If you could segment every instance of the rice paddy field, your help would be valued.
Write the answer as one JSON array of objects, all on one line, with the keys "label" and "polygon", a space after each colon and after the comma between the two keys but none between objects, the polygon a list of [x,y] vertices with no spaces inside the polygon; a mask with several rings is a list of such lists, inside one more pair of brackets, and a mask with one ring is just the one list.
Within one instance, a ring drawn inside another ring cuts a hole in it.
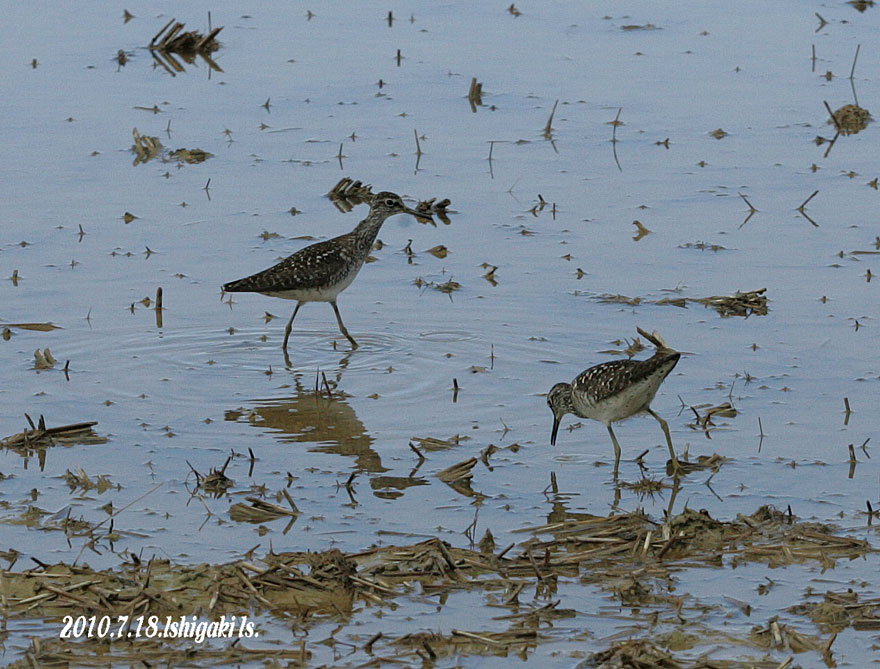
[{"label": "rice paddy field", "polygon": [[[877,106],[880,18],[872,2],[686,2],[348,3],[331,0],[317,4],[163,3],[20,3],[6,6],[0,33],[3,146],[0,222],[0,662],[8,666],[663,667],[863,667],[876,663],[880,624],[878,585],[880,338]],[[286,356],[281,345],[295,302],[220,289],[313,243],[346,233],[368,214],[370,194],[384,190],[434,213],[433,221],[403,215],[387,219],[359,277],[338,299],[340,314],[360,347],[353,349],[326,303],[308,303],[296,314]],[[651,406],[668,424],[685,475],[672,476],[664,434],[649,416],[614,425],[623,452],[618,477],[608,432],[601,423],[568,415],[553,446],[546,392],[592,365],[620,358],[648,359],[654,347],[638,327],[683,354]]]}]

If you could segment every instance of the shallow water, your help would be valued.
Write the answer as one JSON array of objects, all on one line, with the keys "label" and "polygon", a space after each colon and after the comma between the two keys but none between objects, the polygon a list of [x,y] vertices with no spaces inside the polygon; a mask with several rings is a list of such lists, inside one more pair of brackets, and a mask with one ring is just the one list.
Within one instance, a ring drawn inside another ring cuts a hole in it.
[{"label": "shallow water", "polygon": [[[142,47],[168,19],[148,3],[131,3],[132,22],[103,6],[27,3],[8,7],[0,48],[6,85],[3,221],[0,237],[0,322],[51,322],[63,328],[45,333],[17,329],[0,346],[3,435],[25,428],[24,412],[55,425],[92,420],[107,443],[49,448],[44,467],[9,450],[0,452],[3,543],[44,561],[79,560],[110,567],[120,559],[105,547],[100,556],[61,534],[12,523],[30,506],[99,523],[112,501],[121,538],[112,549],[195,562],[233,560],[251,548],[356,550],[374,543],[435,534],[462,546],[476,513],[476,538],[490,527],[500,547],[519,538],[511,531],[544,523],[560,498],[571,512],[607,513],[614,502],[611,445],[601,424],[565,419],[556,448],[549,446],[551,415],[541,394],[626,345],[638,326],[659,332],[685,355],[652,405],[669,421],[678,453],[730,457],[719,473],[690,475],[676,501],[727,519],[770,503],[877,540],[861,512],[880,495],[876,462],[861,451],[851,477],[848,451],[878,434],[877,279],[869,280],[877,250],[876,127],[817,147],[815,136],[833,137],[823,102],[875,107],[878,12],[845,5],[747,2],[729,8],[701,3],[518,4],[522,16],[462,3],[393,9],[397,20],[388,28],[385,5],[326,2],[307,20],[305,7],[265,7],[248,12],[224,3],[194,3],[178,16],[190,28],[224,25],[215,73],[200,61],[172,77]],[[287,366],[279,346],[294,303],[244,293],[221,299],[220,284],[266,267],[314,239],[342,234],[365,215],[364,205],[342,215],[323,194],[345,175],[418,199],[450,197],[452,223],[429,226],[398,215],[379,234],[385,245],[339,300],[342,317],[362,347],[351,352],[327,304],[307,304],[297,316]],[[288,529],[284,519],[259,527],[230,522],[227,508],[263,486],[271,500],[285,486],[303,514]],[[671,295],[697,298],[767,287],[769,315],[721,318],[713,309],[650,304]],[[650,476],[662,477],[667,452],[655,421],[639,417],[616,429],[627,459],[645,451]],[[200,165],[154,161],[132,166],[132,128],[172,148],[201,148],[214,156]],[[474,469],[472,498],[437,480],[436,473],[492,445],[501,449]],[[221,467],[231,452],[232,494],[220,499],[191,500],[197,471]],[[740,413],[707,435],[690,428],[693,407],[731,400]],[[849,632],[836,643],[837,660],[861,665],[877,635]],[[101,493],[70,490],[61,476],[76,467],[121,486]],[[571,665],[570,652],[590,644],[560,640],[535,652],[545,664]],[[620,506],[662,516],[669,494],[650,499],[623,490]],[[790,597],[819,570],[792,568],[772,576],[788,583]],[[428,451],[421,467],[410,440],[457,437],[457,444]],[[874,558],[837,571],[837,580],[874,579]],[[34,370],[33,350],[49,346],[60,363],[52,370]],[[476,595],[461,594],[443,612],[451,620],[472,609]],[[600,605],[577,587],[565,605],[587,613]],[[483,105],[473,114],[466,97],[472,76],[484,84]],[[140,301],[164,288],[163,323]],[[417,283],[451,280],[462,284],[451,296]],[[333,399],[314,394],[319,370],[335,387]],[[643,298],[638,306],[600,302],[603,293]],[[745,583],[681,584],[728,590],[755,587]],[[624,461],[623,480],[638,480],[638,465]],[[542,131],[558,98],[551,142]],[[43,34],[26,48],[10,35]],[[562,498],[544,494],[554,473]],[[450,250],[443,260],[426,252],[440,243]],[[119,48],[132,53],[124,68],[113,59]],[[852,85],[848,78],[857,44],[862,44]],[[636,219],[652,232],[636,242]],[[468,659],[475,666],[494,666],[501,659]],[[431,616],[421,627],[444,627],[444,619]],[[796,208],[817,190],[805,209],[815,227]],[[491,283],[484,262],[498,267]]]}]

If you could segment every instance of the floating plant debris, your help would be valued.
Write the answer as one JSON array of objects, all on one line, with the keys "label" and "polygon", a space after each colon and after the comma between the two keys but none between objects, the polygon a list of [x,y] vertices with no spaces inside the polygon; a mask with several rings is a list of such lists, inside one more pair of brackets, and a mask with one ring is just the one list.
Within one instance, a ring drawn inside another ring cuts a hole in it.
[{"label": "floating plant debris", "polygon": [[[765,294],[766,288],[745,292],[738,291],[732,296],[712,296],[700,298],[680,297],[650,300],[640,297],[633,297],[617,294],[600,294],[593,298],[602,303],[611,304],[625,304],[631,306],[637,306],[643,304],[669,305],[679,307],[686,307],[688,302],[695,302],[715,309],[722,317],[737,316],[747,317],[753,315],[765,315],[769,314],[768,299]],[[576,295],[582,293],[575,290]]]},{"label": "floating plant debris", "polygon": [[43,323],[4,323],[0,325],[5,328],[14,328],[32,331],[48,332],[57,329],[61,329],[60,326],[55,325],[50,322]]},{"label": "floating plant debris", "polygon": [[[137,128],[133,128],[134,143],[130,150],[136,155],[134,165],[148,162],[159,157],[163,162],[176,161],[182,163],[195,164],[202,163],[214,155],[201,149],[191,149],[181,148],[163,154],[163,146],[159,138],[140,134]],[[129,214],[126,214],[126,223],[131,222],[135,217],[128,218]]]},{"label": "floating plant debris", "polygon": [[281,491],[287,500],[291,508],[286,508],[256,497],[245,497],[250,504],[236,503],[230,509],[230,515],[231,519],[238,522],[259,523],[269,522],[278,518],[288,516],[296,517],[301,514],[286,489]]},{"label": "floating plant debris", "polygon": [[207,152],[200,149],[194,149],[190,150],[181,148],[171,152],[170,151],[169,158],[184,162],[191,164],[195,164],[203,162],[209,158],[213,157],[213,154]]},{"label": "floating plant debris", "polygon": [[743,292],[737,291],[733,296],[714,296],[702,298],[688,298],[693,301],[698,302],[715,309],[722,317],[737,316],[747,317],[751,315],[768,315],[768,300],[765,294],[766,288],[756,290]]},{"label": "floating plant debris", "polygon": [[452,483],[469,480],[473,477],[472,470],[478,461],[476,457],[472,457],[465,461],[456,464],[437,473],[437,477],[443,481],[448,483]]},{"label": "floating plant debris", "polygon": [[833,112],[833,119],[828,122],[833,123],[841,133],[845,135],[856,134],[867,127],[872,118],[868,110],[855,104],[847,104]]},{"label": "floating plant debris", "polygon": [[351,210],[355,206],[362,203],[371,201],[374,195],[371,189],[371,185],[367,184],[344,177],[328,192],[328,196],[342,211],[346,212]]},{"label": "floating plant debris", "polygon": [[217,497],[223,496],[227,489],[234,485],[234,481],[224,474],[232,459],[230,455],[224,464],[221,468],[213,468],[208,474],[204,475],[197,471],[191,464],[187,463],[197,479],[197,488]]},{"label": "floating plant debris", "polygon": [[42,350],[36,349],[34,353],[35,363],[35,369],[50,369],[55,365],[57,361],[52,354],[49,348],[46,348]]},{"label": "floating plant debris", "polygon": [[134,145],[130,148],[136,155],[134,165],[147,162],[159,156],[162,146],[158,137],[153,137],[140,134],[137,128],[133,128]]},{"label": "floating plant debris", "polygon": [[207,35],[203,35],[197,31],[184,31],[185,24],[172,18],[153,38],[149,44],[149,48],[184,55],[210,53],[219,49],[220,44],[215,37],[223,30],[222,26],[211,30]]},{"label": "floating plant debris", "polygon": [[42,414],[36,426],[29,416],[24,414],[31,428],[0,440],[0,447],[15,449],[30,449],[49,446],[59,443],[105,443],[107,439],[98,435],[92,430],[93,426],[97,425],[97,421],[93,421],[70,424],[51,428],[47,428]]},{"label": "floating plant debris", "polygon": [[150,40],[148,48],[156,63],[173,76],[184,71],[184,67],[175,56],[180,56],[187,64],[193,64],[197,55],[214,71],[223,72],[222,68],[212,59],[211,54],[220,48],[220,44],[216,36],[223,30],[223,26],[212,29],[205,35],[197,31],[184,31],[185,24],[173,18]]}]

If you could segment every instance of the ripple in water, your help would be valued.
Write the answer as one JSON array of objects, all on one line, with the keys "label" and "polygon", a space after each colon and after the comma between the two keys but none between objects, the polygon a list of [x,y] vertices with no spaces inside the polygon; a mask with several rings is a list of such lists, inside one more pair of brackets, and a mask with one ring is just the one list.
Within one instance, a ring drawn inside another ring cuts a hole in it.
[{"label": "ripple in water", "polygon": [[419,334],[419,338],[426,341],[441,343],[450,342],[462,342],[475,339],[476,335],[468,332],[460,331],[451,331],[432,331]]}]

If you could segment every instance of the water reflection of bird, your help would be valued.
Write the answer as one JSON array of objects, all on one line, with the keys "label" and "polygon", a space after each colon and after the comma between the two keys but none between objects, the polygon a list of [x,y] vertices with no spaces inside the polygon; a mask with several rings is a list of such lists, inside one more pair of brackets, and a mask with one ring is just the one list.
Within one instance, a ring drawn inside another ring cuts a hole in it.
[{"label": "water reflection of bird", "polygon": [[551,504],[551,510],[547,515],[547,525],[559,524],[569,522],[586,522],[598,520],[604,518],[594,514],[583,512],[577,512],[569,510],[565,500],[556,498]]},{"label": "water reflection of bird", "polygon": [[[333,398],[316,392],[302,392],[295,396],[286,398],[255,400],[257,405],[250,414],[250,421],[254,426],[275,431],[280,441],[310,444],[313,452],[330,453],[355,457],[357,470],[374,473],[388,471],[383,466],[379,455],[372,447],[374,441],[352,407],[337,393]],[[236,420],[249,415],[240,411],[226,412],[226,420]]]},{"label": "water reflection of bird", "polygon": [[665,420],[650,408],[650,404],[662,382],[672,370],[680,358],[680,353],[666,349],[660,349],[648,360],[618,360],[606,362],[587,369],[575,378],[572,383],[556,383],[549,392],[547,402],[553,412],[554,418],[550,444],[555,445],[557,433],[561,420],[569,412],[579,417],[593,419],[605,424],[611,437],[615,452],[615,463],[614,472],[617,476],[621,450],[611,424],[641,413],[649,413],[659,422],[666,438],[674,470],[678,472],[680,468],[674,451],[668,426]]},{"label": "water reflection of bird", "polygon": [[400,196],[390,192],[380,192],[373,197],[368,216],[349,233],[305,247],[274,266],[250,276],[224,284],[223,290],[227,292],[255,292],[275,297],[296,300],[297,304],[285,330],[283,348],[286,352],[293,321],[302,304],[315,301],[329,302],[334,310],[340,331],[350,341],[353,348],[357,348],[358,344],[344,326],[336,302],[337,295],[352,283],[365,261],[384,221],[391,216],[404,213],[423,218],[430,218],[430,213],[417,211],[406,206]]}]

